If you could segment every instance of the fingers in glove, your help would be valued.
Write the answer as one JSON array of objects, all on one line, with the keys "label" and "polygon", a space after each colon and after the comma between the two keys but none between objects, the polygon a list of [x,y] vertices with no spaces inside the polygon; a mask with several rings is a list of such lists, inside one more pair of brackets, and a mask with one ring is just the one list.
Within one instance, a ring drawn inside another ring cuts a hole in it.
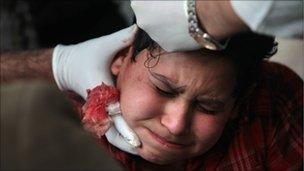
[{"label": "fingers in glove", "polygon": [[111,117],[115,126],[118,131],[124,139],[126,141],[130,144],[135,147],[138,147],[142,144],[141,143],[139,139],[135,132],[131,129],[121,115],[115,115]]},{"label": "fingers in glove", "polygon": [[108,113],[113,121],[114,125],[116,129],[121,135],[124,139],[124,140],[134,147],[139,147],[141,143],[138,137],[135,132],[131,129],[124,119],[121,114],[120,103],[118,102],[110,104],[109,104],[107,108]]},{"label": "fingers in glove", "polygon": [[105,134],[107,139],[111,144],[124,151],[126,151],[133,154],[137,154],[138,153],[136,148],[130,144],[126,141],[125,140],[113,125]]},{"label": "fingers in glove", "polygon": [[126,46],[127,46],[133,43],[133,42],[135,38],[135,36],[138,30],[138,28],[136,24],[135,24],[131,26],[115,33],[113,33],[117,38],[122,40],[122,43]]}]

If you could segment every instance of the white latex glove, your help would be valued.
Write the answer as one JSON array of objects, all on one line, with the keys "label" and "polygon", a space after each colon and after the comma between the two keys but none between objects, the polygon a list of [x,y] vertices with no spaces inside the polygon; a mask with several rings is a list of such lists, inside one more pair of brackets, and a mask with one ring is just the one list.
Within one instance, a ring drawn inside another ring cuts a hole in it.
[{"label": "white latex glove", "polygon": [[[127,28],[106,36],[93,39],[74,45],[70,45],[66,46],[62,45],[57,45],[53,52],[52,64],[54,77],[58,86],[62,90],[71,90],[82,96],[85,100],[87,96],[87,89],[91,89],[99,85],[103,82],[108,85],[113,85],[110,70],[110,63],[112,62],[113,58],[119,51],[133,43],[136,33],[138,29],[136,25],[134,25]],[[106,133],[107,138],[110,143],[124,151],[136,154],[136,149],[126,142],[114,126],[112,126]],[[125,122],[121,116],[121,120]]]},{"label": "white latex glove", "polygon": [[133,43],[136,33],[138,29],[136,25],[133,25],[129,27],[119,31],[112,34],[93,39],[74,45],[57,45],[54,50],[52,62],[53,72],[56,82],[58,86],[61,90],[72,90],[74,91],[85,99],[86,99],[87,95],[87,89],[91,89],[99,85],[103,82],[108,85],[113,85],[113,83],[110,71],[110,63],[112,62],[113,58],[119,51]]},{"label": "white latex glove", "polygon": [[155,41],[164,49],[169,52],[176,51],[180,51],[200,49],[201,47],[190,35],[188,32],[188,15],[186,10],[187,5],[186,1],[181,0],[177,1],[142,1],[132,0],[131,5],[136,17],[138,27],[142,29]]}]

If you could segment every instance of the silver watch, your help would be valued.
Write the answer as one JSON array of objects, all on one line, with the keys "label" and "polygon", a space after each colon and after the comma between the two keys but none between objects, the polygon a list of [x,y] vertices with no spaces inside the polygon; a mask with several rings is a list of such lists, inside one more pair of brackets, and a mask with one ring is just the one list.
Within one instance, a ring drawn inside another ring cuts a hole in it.
[{"label": "silver watch", "polygon": [[223,50],[225,49],[229,41],[229,39],[226,40],[222,42],[220,42],[212,38],[207,32],[202,30],[199,26],[198,20],[196,14],[196,1],[194,0],[187,0],[187,4],[188,22],[188,27],[189,33],[196,41],[199,44],[203,47],[210,50],[214,50],[218,51]]}]

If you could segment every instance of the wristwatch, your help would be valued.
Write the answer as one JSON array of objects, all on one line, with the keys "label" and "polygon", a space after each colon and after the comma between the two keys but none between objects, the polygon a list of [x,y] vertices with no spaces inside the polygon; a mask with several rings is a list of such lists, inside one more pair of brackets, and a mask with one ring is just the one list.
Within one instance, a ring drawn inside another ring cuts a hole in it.
[{"label": "wristwatch", "polygon": [[211,37],[204,29],[200,28],[196,14],[196,1],[194,0],[187,0],[186,2],[187,4],[185,5],[187,9],[188,19],[188,30],[190,35],[194,38],[196,42],[202,46],[202,47],[207,49],[212,50],[218,51],[223,50],[226,48],[229,41],[229,39],[224,40],[222,41],[218,41]]}]

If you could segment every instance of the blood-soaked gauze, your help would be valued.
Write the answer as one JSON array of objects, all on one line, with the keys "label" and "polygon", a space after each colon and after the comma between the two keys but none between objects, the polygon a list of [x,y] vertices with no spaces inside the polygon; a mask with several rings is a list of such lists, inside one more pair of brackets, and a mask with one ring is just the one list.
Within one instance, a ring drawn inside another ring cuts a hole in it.
[{"label": "blood-soaked gauze", "polygon": [[86,129],[91,132],[95,133],[98,137],[102,136],[101,133],[104,134],[104,122],[109,117],[106,109],[108,105],[109,104],[113,103],[118,102],[119,98],[119,93],[117,89],[116,88],[112,86],[108,86],[103,83],[102,85],[98,86],[91,90],[88,90],[88,93],[87,100],[82,109],[84,114],[82,121]]}]

